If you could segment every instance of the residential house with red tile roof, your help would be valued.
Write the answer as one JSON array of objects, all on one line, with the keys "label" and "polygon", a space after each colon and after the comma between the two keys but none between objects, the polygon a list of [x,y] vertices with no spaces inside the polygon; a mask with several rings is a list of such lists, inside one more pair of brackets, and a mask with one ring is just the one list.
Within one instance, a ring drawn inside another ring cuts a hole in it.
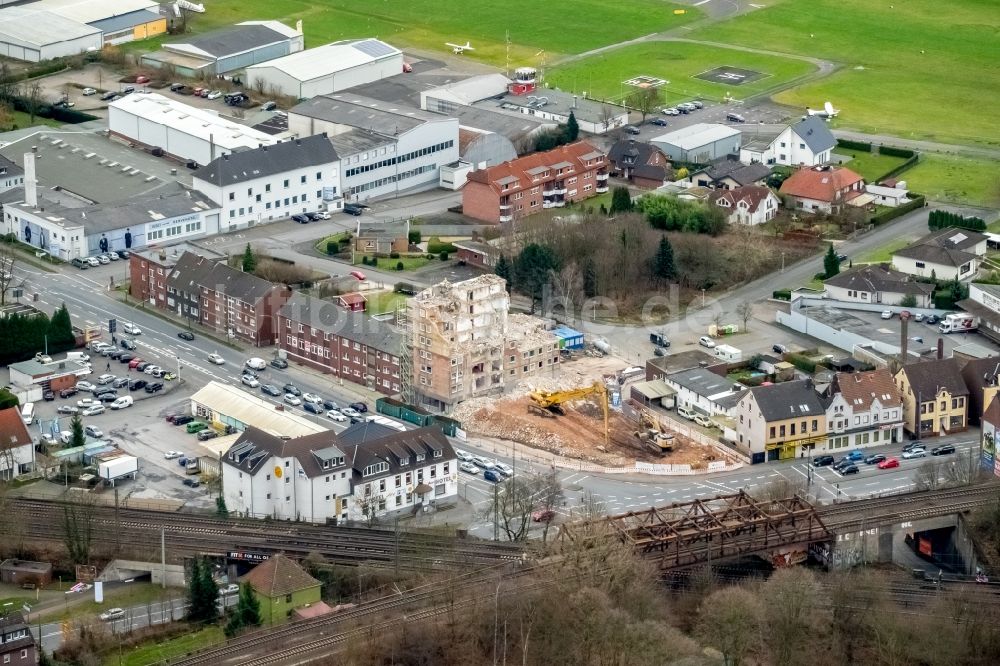
[{"label": "residential house with red tile roof", "polygon": [[865,198],[858,200],[865,192],[865,183],[861,176],[847,168],[834,166],[817,166],[815,167],[801,168],[784,181],[779,191],[781,195],[788,198],[791,207],[798,211],[834,214],[841,212],[846,205],[855,205]]},{"label": "residential house with red tile roof", "polygon": [[536,153],[492,167],[471,172],[463,191],[462,203],[464,215],[483,221],[494,223],[510,222],[546,209],[564,207],[566,203],[585,199],[608,190],[608,162],[605,154],[586,141],[581,141],[544,152]]},{"label": "residential house with red tile roof", "polygon": [[848,373],[837,373],[833,383],[831,396],[826,408],[827,414],[828,439],[827,452],[834,453],[853,448],[876,446],[903,441],[903,405],[902,398],[889,370],[882,368],[870,372]]},{"label": "residential house with red tile roof", "polygon": [[725,211],[729,224],[748,225],[752,226],[761,224],[774,218],[778,211],[781,202],[778,198],[768,187],[753,185],[731,189],[717,190],[710,197],[711,202]]},{"label": "residential house with red tile roof", "polygon": [[9,481],[32,471],[34,467],[34,449],[33,442],[18,407],[10,407],[0,411],[0,481]]}]

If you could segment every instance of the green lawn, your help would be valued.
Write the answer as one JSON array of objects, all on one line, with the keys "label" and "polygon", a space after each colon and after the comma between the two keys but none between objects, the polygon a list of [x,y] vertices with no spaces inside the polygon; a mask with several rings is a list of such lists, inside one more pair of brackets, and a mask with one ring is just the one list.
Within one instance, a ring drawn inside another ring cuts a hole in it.
[{"label": "green lawn", "polygon": [[888,0],[772,0],[767,8],[694,31],[690,37],[829,59],[844,64],[841,70],[830,77],[778,94],[776,100],[801,108],[820,105],[829,100],[842,111],[835,125],[901,136],[964,143],[1000,144],[993,109],[1000,108],[1000,64],[996,39],[1000,26],[1000,15],[995,0],[909,0],[905,3]]},{"label": "green lawn", "polygon": [[217,626],[210,626],[174,638],[160,641],[147,645],[143,645],[123,653],[120,659],[117,651],[103,660],[106,666],[145,666],[183,655],[189,652],[223,642],[225,638],[222,628]]},{"label": "green lawn", "polygon": [[[859,174],[868,182],[874,182],[907,160],[904,158],[851,150],[840,148],[834,148],[834,155],[840,155],[852,157],[844,166]],[[900,178],[906,178],[902,174]]]},{"label": "green lawn", "polygon": [[[402,256],[398,258],[378,257],[378,264],[375,268],[386,271],[396,271],[397,263],[402,262],[403,266],[402,272],[412,271],[422,267],[433,261],[437,261],[437,256],[433,259],[427,259],[425,255],[417,255],[413,256]],[[355,257],[355,265],[361,265],[362,257],[368,255],[357,254]]]},{"label": "green lawn", "polygon": [[18,129],[41,125],[55,127],[61,127],[64,123],[54,120],[40,117],[36,115],[33,123],[29,114],[18,111],[11,111],[10,113],[14,122],[14,129]]},{"label": "green lawn", "polygon": [[398,306],[406,301],[408,297],[406,295],[389,291],[381,291],[383,292],[365,293],[368,302],[367,309],[368,314],[380,314],[388,312],[395,312]]},{"label": "green lawn", "polygon": [[1000,162],[989,160],[927,153],[923,155],[919,163],[901,176],[907,183],[910,190],[926,195],[928,199],[987,206],[1000,206]]},{"label": "green lawn", "polygon": [[889,241],[885,244],[866,253],[856,260],[856,263],[886,263],[891,262],[893,253],[908,245],[911,241],[903,239],[894,239]]},{"label": "green lawn", "polygon": [[[553,69],[546,74],[547,84],[560,89],[580,93],[586,91],[589,97],[617,101],[630,92],[621,82],[638,75],[652,75],[670,82],[662,88],[666,102],[671,104],[695,97],[720,100],[728,93],[738,99],[770,89],[775,86],[811,72],[815,69],[810,63],[796,59],[751,53],[736,49],[686,43],[664,42],[650,42],[626,47],[597,55]],[[698,74],[717,67],[726,65],[756,70],[768,74],[765,78],[738,87],[730,86],[694,78]]]},{"label": "green lawn", "polygon": [[[573,21],[571,30],[565,21],[567,6],[559,3],[517,0],[501,3],[478,2],[458,4],[453,0],[383,0],[379,2],[360,3],[355,0],[212,0],[205,14],[189,16],[189,30],[200,32],[246,20],[278,19],[291,26],[301,18],[308,48],[341,39],[376,36],[397,46],[414,46],[439,51],[450,51],[445,42],[471,43],[475,50],[466,54],[469,58],[501,65],[506,61],[506,35],[509,31],[511,64],[542,66],[559,55],[579,53],[597,47],[680,26],[701,16],[699,10],[658,0],[626,0],[611,4],[603,0],[576,0],[572,5]],[[129,50],[153,51],[170,37],[162,37],[128,45]],[[673,9],[686,8],[685,14],[673,15]]]}]

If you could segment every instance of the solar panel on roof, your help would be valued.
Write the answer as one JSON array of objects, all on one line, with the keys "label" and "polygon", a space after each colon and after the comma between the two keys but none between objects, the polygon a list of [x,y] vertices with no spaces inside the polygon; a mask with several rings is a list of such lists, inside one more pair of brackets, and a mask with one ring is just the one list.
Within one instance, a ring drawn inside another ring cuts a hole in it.
[{"label": "solar panel on roof", "polygon": [[395,53],[396,49],[378,40],[371,39],[355,43],[353,47],[365,54],[377,58]]}]

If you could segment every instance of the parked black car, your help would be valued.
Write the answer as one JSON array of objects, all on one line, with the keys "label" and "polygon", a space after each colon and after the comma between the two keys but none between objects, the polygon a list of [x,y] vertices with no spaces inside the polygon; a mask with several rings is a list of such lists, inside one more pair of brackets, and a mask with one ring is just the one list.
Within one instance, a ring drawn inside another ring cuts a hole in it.
[{"label": "parked black car", "polygon": [[61,390],[59,394],[60,398],[67,398],[76,395],[78,392],[78,388],[72,387]]},{"label": "parked black car", "polygon": [[342,212],[355,216],[359,216],[363,214],[363,209],[359,206],[352,204],[345,204]]},{"label": "parked black car", "polygon": [[133,391],[144,389],[148,384],[146,380],[138,379],[132,380],[129,384],[129,389]]},{"label": "parked black car", "polygon": [[840,470],[841,474],[846,475],[854,474],[859,473],[859,469],[856,465],[852,463],[847,465]]},{"label": "parked black car", "polygon": [[135,357],[132,353],[123,353],[118,360],[123,364],[131,362]]},{"label": "parked black car", "polygon": [[813,459],[812,463],[814,467],[831,466],[834,462],[834,457],[830,455],[823,455],[817,457]]},{"label": "parked black car", "polygon": [[95,399],[101,402],[112,402],[118,398],[118,392],[111,390],[113,391],[108,391],[95,395]]},{"label": "parked black car", "polygon": [[291,218],[294,222],[295,221],[300,224],[307,224],[311,220],[307,216],[303,215],[292,215]]},{"label": "parked black car", "polygon": [[144,371],[146,367],[147,367],[152,364],[151,363],[144,361],[142,361],[136,365],[135,369],[140,372]]},{"label": "parked black car", "polygon": [[184,485],[193,488],[199,488],[200,484],[199,480],[190,478],[184,478],[182,482]]},{"label": "parked black car", "polygon": [[956,449],[954,445],[947,444],[934,447],[931,451],[931,455],[935,456],[946,455],[955,453]]},{"label": "parked black car", "polygon": [[262,384],[260,388],[262,392],[270,396],[279,397],[283,395],[279,388],[273,385],[267,384]]},{"label": "parked black car", "polygon": [[272,367],[280,369],[285,369],[288,367],[288,363],[285,359],[279,358],[274,358],[269,363]]},{"label": "parked black car", "polygon": [[323,405],[324,409],[328,411],[330,410],[334,410],[339,408],[337,404],[333,401],[329,400],[323,400]]},{"label": "parked black car", "polygon": [[178,415],[173,418],[172,423],[174,426],[178,426],[185,425],[194,421],[193,417],[189,415]]},{"label": "parked black car", "polygon": [[867,456],[864,460],[864,462],[869,465],[877,464],[885,460],[886,456],[882,454],[875,454]]},{"label": "parked black car", "polygon": [[162,390],[164,386],[162,382],[156,382],[148,384],[145,388],[146,393],[154,393]]},{"label": "parked black car", "polygon": [[49,390],[45,390],[43,394],[43,400],[48,401],[52,401],[55,399],[55,395],[53,391]]},{"label": "parked black car", "polygon": [[286,383],[282,388],[286,394],[290,394],[296,396],[301,396],[302,393],[300,389],[294,385],[290,383]]},{"label": "parked black car", "polygon": [[189,341],[194,341],[195,337],[192,332],[186,331],[182,331],[177,334],[177,337]]},{"label": "parked black car", "polygon": [[352,403],[348,406],[361,413],[365,413],[368,412],[368,406],[363,402],[358,402]]},{"label": "parked black car", "polygon": [[136,350],[136,344],[133,340],[123,339],[120,341],[120,345],[123,349],[132,350]]},{"label": "parked black car", "polygon": [[322,406],[313,403],[305,402],[302,406],[303,410],[311,413],[320,415],[324,413]]}]

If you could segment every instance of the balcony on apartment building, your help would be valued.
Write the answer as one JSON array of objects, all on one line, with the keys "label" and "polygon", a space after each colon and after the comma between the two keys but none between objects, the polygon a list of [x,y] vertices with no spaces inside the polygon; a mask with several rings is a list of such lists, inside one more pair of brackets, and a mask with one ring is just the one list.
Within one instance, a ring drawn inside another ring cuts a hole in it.
[{"label": "balcony on apartment building", "polygon": [[508,197],[504,197],[500,199],[499,210],[499,222],[510,222],[513,218],[513,206],[511,205]]},{"label": "balcony on apartment building", "polygon": [[542,193],[544,197],[563,196],[568,192],[564,181],[553,181],[545,185],[544,184]]},{"label": "balcony on apartment building", "polygon": [[596,174],[596,182],[595,192],[600,194],[608,192],[609,188],[608,183],[609,174],[606,172],[600,172]]}]

